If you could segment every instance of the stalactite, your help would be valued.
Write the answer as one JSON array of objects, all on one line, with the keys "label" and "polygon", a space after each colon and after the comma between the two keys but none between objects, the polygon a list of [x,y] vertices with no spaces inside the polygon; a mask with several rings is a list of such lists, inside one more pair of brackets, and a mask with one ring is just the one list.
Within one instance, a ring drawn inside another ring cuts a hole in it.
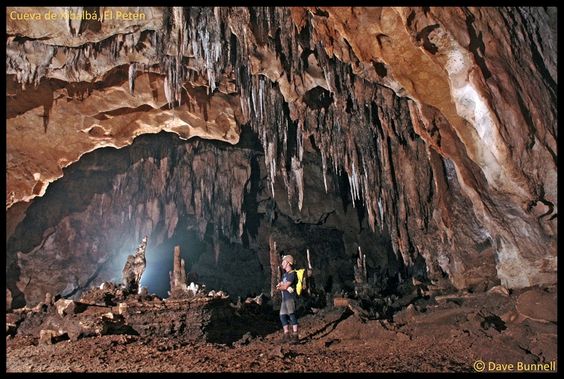
[{"label": "stalactite", "polygon": [[275,149],[275,145],[273,142],[269,142],[266,151],[266,156],[265,158],[268,169],[269,169],[270,177],[271,193],[274,198],[275,193],[274,190],[274,185],[276,173],[276,166]]},{"label": "stalactite", "polygon": [[172,104],[173,100],[171,91],[169,83],[168,74],[164,79],[164,83],[163,85],[164,89],[165,97],[169,106]]},{"label": "stalactite", "polygon": [[[282,177],[290,200],[302,210],[304,195],[303,160],[304,138],[311,136],[320,150],[325,191],[330,192],[327,174],[341,175],[344,170],[348,178],[350,193],[352,204],[362,201],[367,211],[369,224],[373,231],[378,223],[381,231],[386,224],[393,236],[397,235],[397,215],[394,210],[395,198],[382,197],[381,193],[390,191],[393,178],[386,177],[387,167],[380,167],[378,162],[390,162],[392,155],[384,145],[389,133],[394,145],[397,140],[395,132],[404,121],[384,110],[390,108],[383,103],[391,95],[388,90],[366,81],[354,73],[351,64],[342,62],[314,36],[310,13],[301,31],[293,23],[290,9],[275,7],[248,8],[204,7],[172,7],[166,15],[169,30],[150,30],[114,35],[106,40],[73,48],[58,48],[34,41],[9,41],[7,48],[7,73],[16,75],[18,83],[38,83],[43,77],[51,75],[49,64],[56,53],[68,56],[64,70],[78,81],[85,72],[86,63],[100,55],[108,56],[116,64],[129,64],[129,90],[132,95],[135,90],[135,80],[140,62],[131,62],[127,57],[139,49],[147,59],[146,65],[164,76],[164,95],[170,108],[180,105],[182,87],[187,80],[194,81],[198,78],[206,78],[208,93],[216,92],[218,83],[227,75],[234,77],[240,100],[242,118],[248,121],[261,140],[271,195],[275,195],[275,181]],[[281,62],[288,87],[295,90],[298,77],[303,74],[304,62],[300,55],[303,50],[311,50],[322,71],[332,99],[332,106],[319,109],[301,108],[300,100],[289,105],[278,85],[262,73],[252,73],[249,57],[255,54],[258,41]],[[212,203],[224,198],[216,187],[207,185],[217,179],[212,171],[205,170],[205,180],[191,184],[194,189],[192,196],[196,215],[202,220],[209,218],[215,208]],[[235,210],[233,216],[222,209],[213,221],[231,237],[240,239],[246,218],[241,209],[242,201],[231,199],[229,203]],[[22,58],[21,49],[39,49],[46,58],[36,66]],[[294,141],[288,141],[290,123],[297,125],[295,150],[288,151],[288,145],[294,146]],[[202,237],[208,221],[201,221],[199,228]],[[383,132],[381,123],[386,123],[390,126]],[[355,60],[353,50],[349,47],[349,53]],[[395,99],[396,105],[406,101]],[[297,115],[297,119],[291,119],[290,114]]]},{"label": "stalactite", "polygon": [[220,253],[219,234],[217,229],[214,230],[214,231],[212,243],[213,244],[214,256],[214,261],[216,265],[218,265]]},{"label": "stalactite", "polygon": [[303,175],[303,168],[300,161],[296,157],[292,157],[291,165],[292,169],[293,176],[294,176],[298,192],[298,209],[301,211],[303,203],[304,182]]},{"label": "stalactite", "polygon": [[131,95],[133,96],[134,92],[135,79],[136,75],[136,63],[131,63],[129,67],[128,74],[129,90]]},{"label": "stalactite", "polygon": [[297,129],[297,137],[296,135],[297,142],[296,140],[297,146],[297,150],[298,154],[297,157],[300,163],[302,162],[303,158],[304,149],[304,145],[303,141],[306,137],[303,131],[303,127],[302,126],[303,122],[301,120],[298,122]]},{"label": "stalactite", "polygon": [[[208,223],[213,224],[215,231],[220,232],[226,237],[235,242],[240,242],[243,234],[246,217],[243,210],[243,200],[248,189],[246,185],[251,175],[250,165],[241,165],[241,162],[250,162],[250,152],[240,152],[241,156],[234,160],[230,151],[211,146],[207,146],[196,142],[186,146],[186,152],[182,159],[184,170],[174,174],[181,176],[185,182],[180,191],[188,209],[192,210],[198,222],[198,231],[201,239],[204,239]],[[231,162],[227,166],[222,162]]]}]

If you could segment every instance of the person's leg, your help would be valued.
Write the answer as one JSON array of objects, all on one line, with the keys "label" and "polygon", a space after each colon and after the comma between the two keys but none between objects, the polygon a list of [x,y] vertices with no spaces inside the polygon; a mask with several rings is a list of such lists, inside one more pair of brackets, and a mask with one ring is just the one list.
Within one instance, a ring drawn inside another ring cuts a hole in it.
[{"label": "person's leg", "polygon": [[282,342],[285,342],[289,340],[289,328],[290,318],[288,314],[287,305],[285,301],[283,300],[281,304],[280,313],[280,318],[283,329],[283,333]]},{"label": "person's leg", "polygon": [[293,313],[289,315],[289,323],[292,327],[293,334],[298,335],[298,324],[297,317],[295,313]]},{"label": "person's leg", "polygon": [[295,313],[293,313],[287,316],[289,316],[289,323],[292,327],[293,332],[297,334],[298,332],[298,323],[297,318]]},{"label": "person's leg", "polygon": [[296,313],[295,301],[292,299],[288,303],[286,309],[288,312],[289,320],[289,324],[292,325],[292,331],[291,342],[294,343],[298,343],[299,339],[298,334],[298,323]]},{"label": "person's leg", "polygon": [[289,319],[290,321],[289,315],[285,314],[280,314],[280,318],[282,325],[284,333],[284,334],[288,334],[289,332]]}]

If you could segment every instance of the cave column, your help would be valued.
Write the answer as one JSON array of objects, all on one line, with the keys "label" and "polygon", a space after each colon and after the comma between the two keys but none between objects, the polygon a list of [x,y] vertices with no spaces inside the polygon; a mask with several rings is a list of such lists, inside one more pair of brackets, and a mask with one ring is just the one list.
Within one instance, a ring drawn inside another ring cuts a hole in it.
[{"label": "cave column", "polygon": [[281,296],[280,292],[276,290],[276,285],[280,282],[281,278],[280,269],[279,270],[280,264],[279,258],[276,247],[276,243],[271,235],[269,238],[270,261],[271,269],[271,292],[270,292],[273,303],[273,307],[277,307],[280,302]]},{"label": "cave column", "polygon": [[169,295],[172,296],[180,291],[184,291],[186,287],[186,280],[185,261],[180,256],[180,247],[175,245],[174,249],[173,264],[173,271],[169,272],[170,280],[170,288]]}]

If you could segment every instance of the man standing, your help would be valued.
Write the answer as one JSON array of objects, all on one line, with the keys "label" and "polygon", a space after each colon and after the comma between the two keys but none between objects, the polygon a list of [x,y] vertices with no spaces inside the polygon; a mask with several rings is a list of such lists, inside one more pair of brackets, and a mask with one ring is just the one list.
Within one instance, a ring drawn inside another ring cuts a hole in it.
[{"label": "man standing", "polygon": [[[296,273],[293,269],[294,260],[291,255],[286,255],[282,257],[281,267],[284,271],[281,282],[277,284],[276,289],[281,290],[282,299],[280,311],[280,318],[283,328],[284,334],[282,342],[290,342],[294,344],[298,343],[298,325],[296,313],[296,295],[295,290],[297,281],[297,277]],[[289,331],[289,325],[292,325],[292,332],[291,337]]]}]

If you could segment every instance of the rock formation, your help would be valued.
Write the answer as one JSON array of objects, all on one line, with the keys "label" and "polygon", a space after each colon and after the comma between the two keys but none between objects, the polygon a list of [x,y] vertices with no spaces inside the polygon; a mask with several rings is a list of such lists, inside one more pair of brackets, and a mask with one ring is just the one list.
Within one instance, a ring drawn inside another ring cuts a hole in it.
[{"label": "rock formation", "polygon": [[169,272],[170,278],[170,286],[169,297],[176,297],[187,292],[186,274],[185,267],[185,261],[180,256],[180,247],[175,245],[174,251],[173,266],[173,270]]},{"label": "rock formation", "polygon": [[[21,13],[42,13],[46,8],[11,7],[7,9],[7,285],[18,304],[40,302],[44,293],[77,293],[95,278],[107,279],[115,275],[114,261],[142,234],[163,242],[179,233],[179,224],[205,239],[214,235],[213,260],[217,269],[257,281],[246,285],[268,293],[270,273],[252,274],[270,266],[268,236],[275,235],[280,249],[314,247],[323,274],[315,278],[330,291],[353,286],[353,267],[358,245],[366,254],[367,278],[376,277],[386,286],[413,276],[442,286],[478,290],[500,284],[513,288],[556,282],[557,201],[556,98],[556,8],[326,7],[52,8],[55,13],[87,11],[101,16],[97,19],[24,20]],[[120,153],[103,147],[126,147],[140,134],[154,134],[162,130],[175,133],[184,140],[197,137],[225,144],[195,140],[172,146],[130,148],[128,159],[112,161],[94,153],[117,157]],[[103,179],[59,208],[66,176],[84,182],[98,171]],[[242,251],[248,272],[235,273],[226,254]],[[145,15],[134,20],[117,20],[108,16],[119,11]],[[218,280],[205,256],[199,262],[210,280]]]},{"label": "rock formation", "polygon": [[354,269],[354,274],[355,294],[360,298],[365,298],[369,295],[370,289],[368,283],[367,277],[366,256],[359,247],[358,251],[359,251],[358,257]]},{"label": "rock formation", "polygon": [[270,271],[271,275],[270,282],[270,296],[272,299],[279,300],[280,298],[280,293],[276,289],[277,284],[280,283],[281,279],[280,262],[281,264],[280,258],[277,252],[276,246],[276,242],[270,236],[269,241],[269,249]]},{"label": "rock formation", "polygon": [[145,253],[147,245],[147,236],[145,236],[134,254],[127,257],[127,260],[122,272],[122,280],[126,293],[130,293],[137,294],[140,285],[140,281],[146,266],[146,262]]},{"label": "rock formation", "polygon": [[12,308],[12,295],[10,290],[8,289],[6,289],[6,311],[10,311]]},{"label": "rock formation", "polygon": [[214,291],[209,295],[195,296],[180,298],[179,291],[186,293],[186,285],[182,288],[178,286],[171,297],[164,301],[153,295],[143,294],[137,295],[124,293],[114,283],[105,283],[99,288],[92,288],[85,292],[79,301],[60,299],[53,304],[51,296],[46,296],[45,306],[31,308],[23,307],[7,314],[6,323],[6,331],[8,335],[23,338],[29,337],[42,344],[54,344],[64,340],[76,341],[83,338],[119,334],[145,337],[149,339],[162,337],[166,338],[174,337],[176,341],[207,341],[221,343],[231,343],[237,340],[246,332],[265,329],[264,320],[258,320],[268,315],[257,313],[256,305],[262,310],[263,298],[258,296],[255,303],[246,303],[244,307],[234,308],[223,291]]}]

